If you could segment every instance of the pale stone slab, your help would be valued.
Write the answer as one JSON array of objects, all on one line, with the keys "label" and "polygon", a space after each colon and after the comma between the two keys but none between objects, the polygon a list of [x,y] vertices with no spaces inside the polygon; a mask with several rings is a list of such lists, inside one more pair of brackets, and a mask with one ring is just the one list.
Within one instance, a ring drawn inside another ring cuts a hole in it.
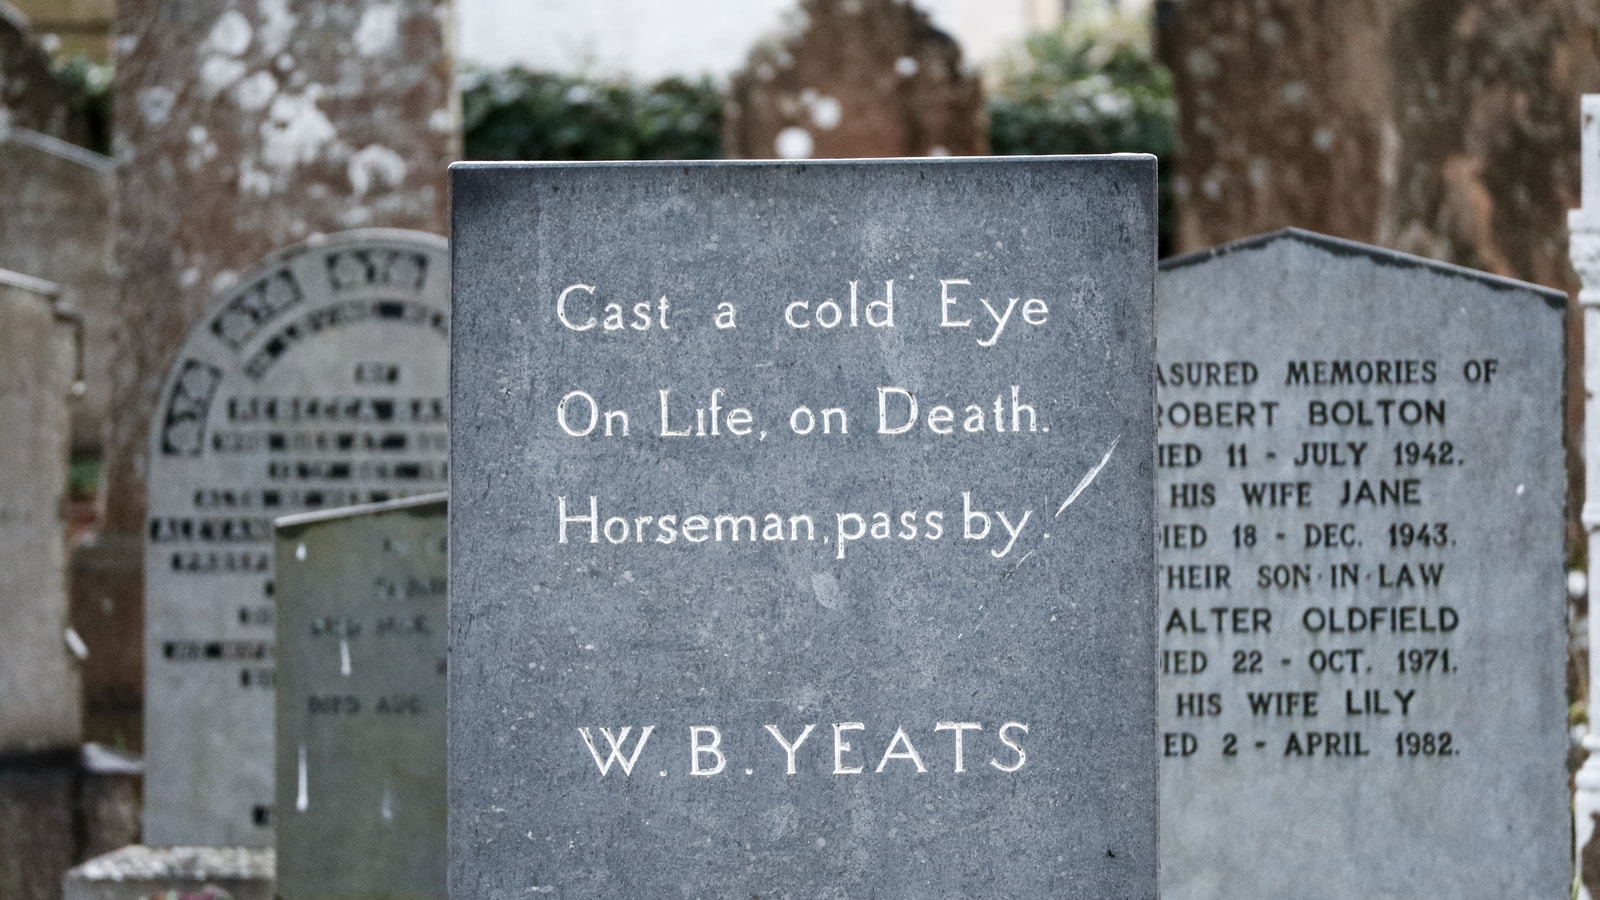
[{"label": "pale stone slab", "polygon": [[277,896],[283,900],[335,900],[358,897],[443,900],[446,896],[446,701],[447,608],[446,498],[438,494],[361,507],[280,518],[275,524],[278,645],[277,712]]},{"label": "pale stone slab", "polygon": [[69,641],[64,520],[73,385],[77,371],[76,323],[58,313],[54,284],[0,270],[0,548],[0,753],[74,747],[80,738],[79,675]]},{"label": "pale stone slab", "polygon": [[1565,296],[1558,292],[1351,242],[1289,229],[1165,262],[1158,278],[1159,397],[1158,498],[1161,526],[1162,897],[1175,898],[1566,897],[1571,885],[1567,773],[1561,349]]},{"label": "pale stone slab", "polygon": [[454,169],[452,450],[451,887],[453,896],[1154,897],[1156,882],[1152,437],[1154,160],[1129,157],[767,164],[469,165]]},{"label": "pale stone slab", "polygon": [[271,848],[152,847],[131,845],[81,864],[68,872],[62,882],[63,900],[163,900],[172,896],[205,898],[209,900],[274,900],[275,855]]},{"label": "pale stone slab", "polygon": [[272,842],[274,627],[272,518],[290,513],[392,499],[444,488],[447,468],[448,268],[442,239],[412,232],[373,230],[340,234],[275,254],[222,295],[186,339],[166,383],[149,437],[149,515],[146,531],[146,746],[145,841],[151,845],[256,846]]}]

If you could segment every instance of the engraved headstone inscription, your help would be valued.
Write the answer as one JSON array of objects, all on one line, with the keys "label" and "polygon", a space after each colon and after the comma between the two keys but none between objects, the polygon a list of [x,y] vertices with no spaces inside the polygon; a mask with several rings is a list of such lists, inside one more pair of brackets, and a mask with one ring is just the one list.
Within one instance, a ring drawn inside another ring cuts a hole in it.
[{"label": "engraved headstone inscription", "polygon": [[227,289],[186,338],[163,389],[150,431],[145,565],[147,602],[145,843],[159,846],[269,846],[273,837],[274,584],[272,519],[291,513],[387,500],[444,489],[447,463],[448,269],[444,240],[417,232],[369,230],[337,234],[276,254]]},{"label": "engraved headstone inscription", "polygon": [[442,900],[446,897],[445,698],[446,652],[446,499],[441,493],[343,510],[287,516],[276,520],[275,578],[277,609],[276,823],[277,895],[282,900],[335,900],[378,896],[395,900]]},{"label": "engraved headstone inscription", "polygon": [[655,164],[465,164],[454,168],[450,730],[451,890],[454,896],[1155,896],[1156,824],[1153,448],[1153,159],[1126,157],[874,162]]},{"label": "engraved headstone inscription", "polygon": [[1570,827],[1567,815],[1561,353],[1565,297],[1558,292],[1342,240],[1289,229],[1164,262],[1158,277],[1158,447],[1162,896],[1172,898],[1565,897],[1570,889]]}]

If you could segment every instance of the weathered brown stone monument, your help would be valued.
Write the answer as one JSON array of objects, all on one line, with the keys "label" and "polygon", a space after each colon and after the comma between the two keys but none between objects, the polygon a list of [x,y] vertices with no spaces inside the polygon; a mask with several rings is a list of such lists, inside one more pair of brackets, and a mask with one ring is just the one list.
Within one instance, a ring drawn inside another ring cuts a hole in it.
[{"label": "weathered brown stone monument", "polygon": [[960,48],[952,38],[935,28],[925,13],[903,0],[803,0],[795,29],[787,35],[757,48],[730,88],[724,128],[724,150],[729,156],[747,158],[823,158],[973,155],[988,151],[980,83],[975,74],[963,71]]},{"label": "weathered brown stone monument", "polygon": [[[116,261],[122,272],[118,348],[120,363],[111,392],[117,415],[107,432],[105,526],[92,558],[79,561],[104,601],[116,610],[114,626],[136,646],[144,618],[138,564],[145,513],[145,443],[157,392],[183,336],[216,291],[274,250],[318,234],[366,226],[399,227],[441,233],[445,226],[445,165],[456,156],[459,141],[446,36],[448,5],[424,0],[327,0],[239,5],[219,0],[131,0],[118,5],[116,138],[119,181]],[[136,667],[129,682],[115,687],[135,704],[141,688]]]}]

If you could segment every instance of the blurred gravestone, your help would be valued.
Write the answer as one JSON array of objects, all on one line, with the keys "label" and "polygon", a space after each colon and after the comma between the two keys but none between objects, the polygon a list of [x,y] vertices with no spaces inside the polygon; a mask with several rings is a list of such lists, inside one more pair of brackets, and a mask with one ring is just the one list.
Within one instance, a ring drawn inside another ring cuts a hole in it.
[{"label": "blurred gravestone", "polygon": [[283,900],[337,900],[361,896],[445,900],[446,867],[445,697],[447,616],[445,496],[429,495],[377,505],[281,518],[276,523],[276,585],[278,636],[276,752],[278,895]]},{"label": "blurred gravestone", "polygon": [[444,488],[447,456],[448,266],[442,239],[410,232],[371,230],[336,235],[276,254],[222,295],[181,346],[150,433],[149,508],[145,553],[147,628],[145,843],[161,846],[264,846],[272,844],[274,633],[272,518],[296,512],[387,500]]},{"label": "blurred gravestone", "polygon": [[117,364],[113,332],[115,289],[111,258],[111,202],[114,178],[111,159],[30,129],[0,127],[0,196],[6,197],[5,214],[0,217],[0,267],[50,280],[60,286],[62,299],[82,318],[84,326],[83,393],[74,408],[72,442],[75,453],[99,453],[113,365]]},{"label": "blurred gravestone", "polygon": [[453,183],[453,377],[450,709],[452,895],[530,894],[592,897],[769,896],[1154,897],[1156,886],[1151,402],[1155,171],[1149,156],[966,161],[456,166]]},{"label": "blurred gravestone", "polygon": [[[136,544],[146,524],[146,444],[159,389],[180,343],[216,294],[236,285],[239,274],[282,247],[322,234],[367,227],[397,227],[442,234],[445,224],[444,166],[457,155],[458,138],[447,31],[447,7],[432,0],[299,0],[241,4],[225,0],[124,0],[117,8],[115,125],[118,177],[116,260],[121,274],[117,356],[104,468],[106,494],[102,557],[92,561],[99,596],[89,598],[116,611],[104,628],[137,635],[145,618]],[[106,686],[119,697],[139,697],[142,683]]]},{"label": "blurred gravestone", "polygon": [[0,134],[8,127],[25,128],[80,145],[86,143],[89,131],[87,118],[72,107],[70,91],[53,75],[50,57],[32,33],[28,20],[8,3],[0,3]]},{"label": "blurred gravestone", "polygon": [[1560,897],[1570,889],[1570,828],[1567,814],[1561,347],[1565,298],[1559,292],[1308,232],[1282,231],[1164,262],[1158,280],[1161,567],[1162,896],[1170,898]]},{"label": "blurred gravestone", "polygon": [[724,151],[729,157],[774,158],[906,157],[983,154],[988,148],[979,78],[961,67],[961,50],[952,38],[935,28],[924,13],[906,0],[803,0],[795,31],[756,49],[731,85],[724,123]]},{"label": "blurred gravestone", "polygon": [[0,656],[0,752],[73,747],[79,742],[78,674],[67,637],[66,562],[63,519],[70,434],[70,404],[78,363],[76,325],[57,313],[55,285],[0,270],[0,421],[7,424],[0,432],[0,588],[0,634],[6,642]]},{"label": "blurred gravestone", "polygon": [[0,424],[0,587],[0,897],[49,896],[75,854],[74,819],[80,727],[77,671],[67,624],[65,529],[63,519],[69,444],[71,390],[77,375],[77,325],[57,312],[54,284],[0,270]]}]

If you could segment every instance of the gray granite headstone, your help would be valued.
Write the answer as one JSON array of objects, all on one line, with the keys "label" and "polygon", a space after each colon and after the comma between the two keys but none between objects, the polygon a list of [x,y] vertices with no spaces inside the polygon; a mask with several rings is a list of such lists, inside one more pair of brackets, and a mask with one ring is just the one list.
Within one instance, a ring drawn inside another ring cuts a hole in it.
[{"label": "gray granite headstone", "polygon": [[278,639],[276,750],[278,897],[282,900],[337,900],[360,897],[445,899],[446,796],[445,764],[446,588],[446,499],[441,493],[370,506],[278,518],[275,557]]},{"label": "gray granite headstone", "polygon": [[290,513],[383,501],[444,488],[447,462],[448,268],[442,239],[413,232],[375,230],[344,233],[286,250],[238,280],[191,331],[162,390],[150,434],[149,500],[145,560],[147,606],[145,843],[161,846],[259,846],[272,844],[274,627],[272,518]]},{"label": "gray granite headstone", "polygon": [[1156,876],[1152,442],[1153,162],[1148,156],[786,164],[465,165],[454,168],[451,615],[451,893],[457,897],[1154,896]]},{"label": "gray granite headstone", "polygon": [[1565,297],[1558,292],[1355,243],[1290,229],[1165,262],[1158,277],[1162,788],[1162,897],[1173,898],[1566,897],[1570,888],[1570,820],[1567,812],[1561,344]]}]

